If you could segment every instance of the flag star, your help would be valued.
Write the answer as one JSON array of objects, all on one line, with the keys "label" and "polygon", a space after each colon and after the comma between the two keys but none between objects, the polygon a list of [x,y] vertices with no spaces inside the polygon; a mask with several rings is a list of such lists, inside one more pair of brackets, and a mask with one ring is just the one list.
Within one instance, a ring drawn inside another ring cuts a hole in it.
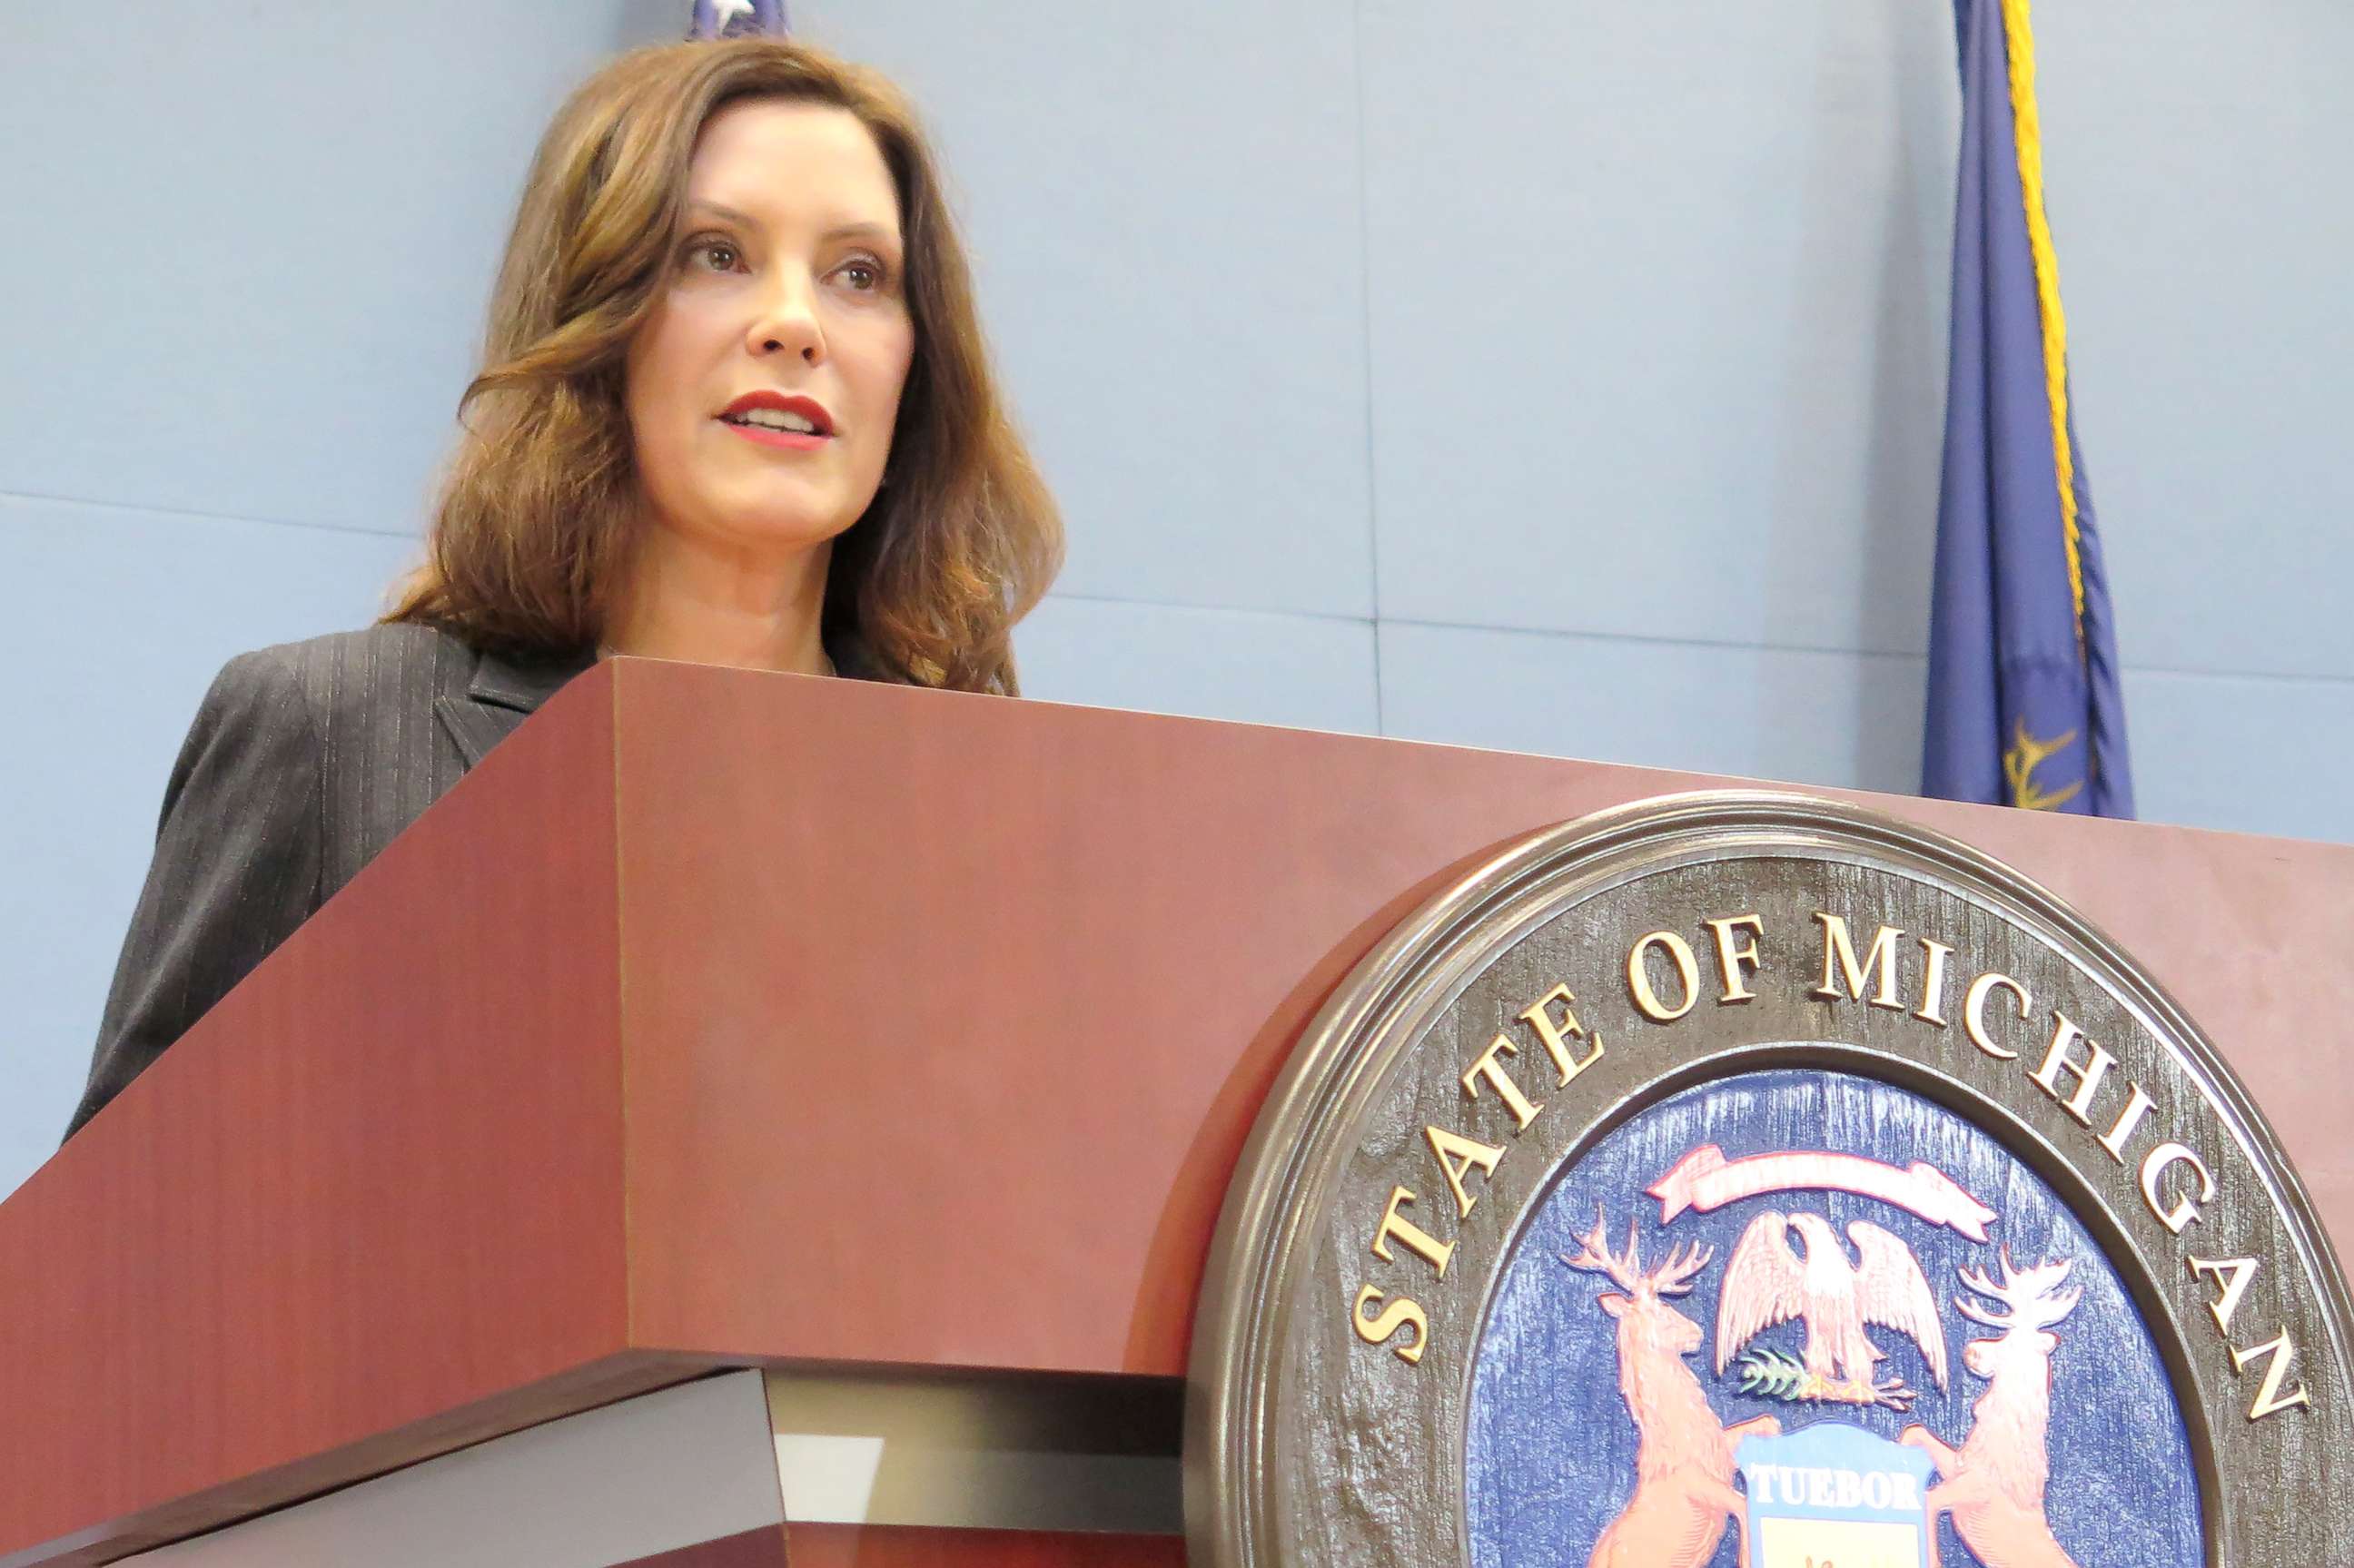
[{"label": "flag star", "polygon": [[751,16],[754,13],[753,0],[713,0],[714,7],[713,28],[716,35],[724,35],[730,25],[739,17]]}]

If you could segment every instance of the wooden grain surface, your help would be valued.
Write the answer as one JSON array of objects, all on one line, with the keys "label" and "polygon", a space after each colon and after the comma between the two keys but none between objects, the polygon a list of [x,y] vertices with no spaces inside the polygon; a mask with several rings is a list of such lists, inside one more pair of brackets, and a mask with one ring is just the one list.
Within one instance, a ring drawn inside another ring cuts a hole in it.
[{"label": "wooden grain surface", "polygon": [[609,707],[583,702],[522,747],[495,756],[435,810],[431,831],[397,842],[0,1207],[0,1560],[62,1541],[99,1559],[193,1531],[499,1431],[672,1380],[628,1351],[623,1317],[620,1077],[616,1018]]},{"label": "wooden grain surface", "polygon": [[[0,1568],[52,1542],[99,1558],[711,1366],[778,1361],[1182,1375],[1201,1263],[1235,1155],[1272,1075],[1322,997],[1388,927],[1469,864],[1524,832],[1626,800],[1725,780],[1530,757],[623,660],[576,681],[0,1209]],[[2341,1234],[2354,1220],[2354,1076],[2338,1072],[2354,984],[2344,945],[2354,850],[1858,796],[2001,856],[2078,905],[2162,979],[2241,1069]]]},{"label": "wooden grain surface", "polygon": [[[1374,940],[1465,867],[1528,832],[1631,799],[1734,781],[1470,749],[634,662],[619,671],[625,996],[631,1109],[633,1330],[642,1341],[846,1361],[1182,1375],[1200,1266],[1232,1166],[1266,1088],[1313,1009]],[[2354,1174],[2337,1130],[2354,1121],[2354,1076],[2332,1071],[2354,998],[2354,965],[2343,958],[2354,850],[1897,798],[1850,797],[1967,840],[2040,879],[2105,927],[2177,994],[2245,1076],[2341,1234],[2354,1219]]]}]

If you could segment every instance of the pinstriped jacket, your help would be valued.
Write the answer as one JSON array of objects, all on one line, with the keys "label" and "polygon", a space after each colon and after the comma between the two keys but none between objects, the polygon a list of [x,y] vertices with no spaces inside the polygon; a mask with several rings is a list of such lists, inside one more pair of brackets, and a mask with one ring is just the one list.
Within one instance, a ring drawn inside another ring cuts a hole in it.
[{"label": "pinstriped jacket", "polygon": [[424,626],[393,624],[244,653],[225,665],[206,696],[167,783],[154,860],[125,941],[104,1012],[85,1092],[67,1132],[78,1129],[554,692],[590,662],[589,657],[528,664],[478,652],[451,635]]}]

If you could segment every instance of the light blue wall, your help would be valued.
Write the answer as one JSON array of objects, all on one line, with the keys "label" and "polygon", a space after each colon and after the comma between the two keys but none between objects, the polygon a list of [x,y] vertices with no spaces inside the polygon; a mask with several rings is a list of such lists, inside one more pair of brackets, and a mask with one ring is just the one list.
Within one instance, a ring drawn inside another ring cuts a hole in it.
[{"label": "light blue wall", "polygon": [[[1596,3],[1210,0],[1192,5],[802,0],[803,31],[892,71],[928,111],[957,180],[1000,361],[1074,530],[1070,570],[1021,641],[1030,691],[1041,696],[1889,789],[1914,782],[1939,431],[1956,96],[1946,0]],[[360,622],[408,557],[529,143],[565,88],[613,48],[676,33],[684,0],[262,7],[211,2],[137,9],[13,5],[0,17],[0,296],[12,302],[0,376],[0,563],[18,601],[0,637],[0,716],[16,779],[0,817],[1,1192],[46,1157],[75,1097],[170,758],[211,671],[234,650]],[[2038,11],[2050,185],[2070,313],[2079,416],[2114,577],[2144,814],[2218,827],[2354,841],[2354,621],[2335,602],[2354,562],[2342,426],[2354,412],[2354,306],[2341,279],[2354,232],[2342,148],[2354,143],[2354,10],[2331,0],[2075,0]]]}]

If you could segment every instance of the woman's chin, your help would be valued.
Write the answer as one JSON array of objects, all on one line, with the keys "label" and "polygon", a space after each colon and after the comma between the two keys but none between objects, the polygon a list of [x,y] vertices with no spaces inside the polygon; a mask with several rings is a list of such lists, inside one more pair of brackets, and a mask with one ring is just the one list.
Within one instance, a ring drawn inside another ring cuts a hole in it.
[{"label": "woman's chin", "polygon": [[750,537],[781,552],[801,553],[824,546],[837,536],[856,519],[830,514],[820,518],[802,516],[783,517],[765,516],[753,519],[747,523],[745,532]]},{"label": "woman's chin", "polygon": [[756,503],[713,508],[705,525],[695,531],[736,546],[779,556],[801,554],[828,543],[855,520],[855,513],[845,516],[842,509],[832,507],[783,506]]}]

